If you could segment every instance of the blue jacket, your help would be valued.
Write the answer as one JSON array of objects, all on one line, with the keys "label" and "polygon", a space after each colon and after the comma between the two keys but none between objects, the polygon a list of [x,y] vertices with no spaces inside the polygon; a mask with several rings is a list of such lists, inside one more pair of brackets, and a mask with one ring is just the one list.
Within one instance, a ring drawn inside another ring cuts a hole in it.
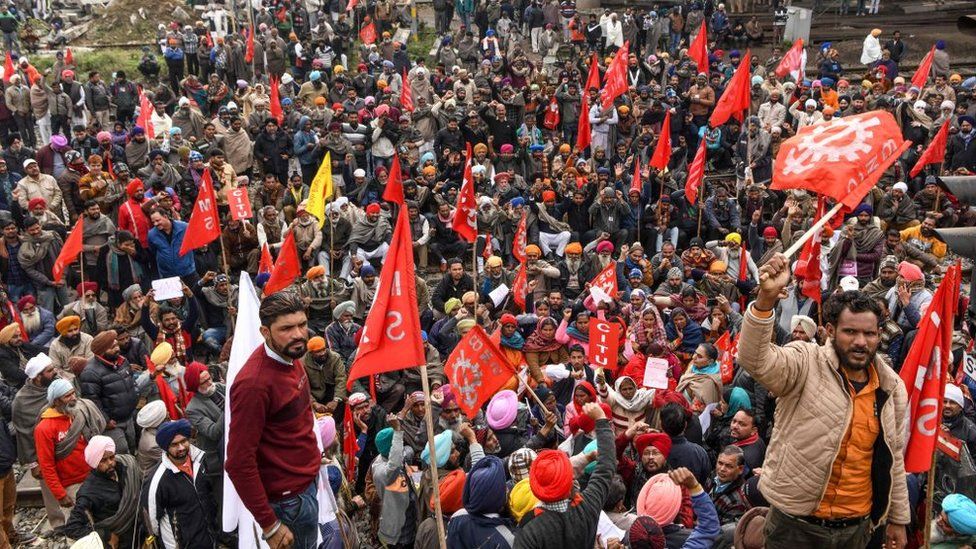
[{"label": "blue jacket", "polygon": [[681,549],[709,549],[721,532],[717,511],[707,492],[701,492],[691,497],[692,508],[696,519],[696,524],[693,530],[681,527],[676,524],[668,525],[663,528],[667,541],[667,547],[681,547]]},{"label": "blue jacket", "polygon": [[148,234],[148,242],[151,251],[155,254],[160,277],[185,276],[195,274],[194,253],[188,253],[181,257],[179,253],[188,224],[181,221],[173,220],[172,225],[171,235],[167,236],[156,228],[151,229]]},{"label": "blue jacket", "polygon": [[[300,129],[293,135],[293,153],[298,159],[300,164],[305,165],[311,165],[316,163],[315,134],[311,131],[306,132]],[[306,116],[302,116],[299,122],[299,128],[303,128],[305,123],[309,118]],[[314,146],[311,150],[307,150],[306,146],[310,144]]]},{"label": "blue jacket", "polygon": [[37,307],[40,315],[40,331],[30,336],[30,343],[44,347],[48,347],[51,341],[57,336],[55,319],[52,312],[41,307]]}]

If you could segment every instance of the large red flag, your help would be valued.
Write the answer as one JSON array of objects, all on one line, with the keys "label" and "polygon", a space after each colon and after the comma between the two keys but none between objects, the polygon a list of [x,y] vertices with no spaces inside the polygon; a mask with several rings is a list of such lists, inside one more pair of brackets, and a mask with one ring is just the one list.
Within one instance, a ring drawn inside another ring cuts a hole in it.
[{"label": "large red flag", "polygon": [[734,362],[737,357],[739,334],[737,333],[734,339],[730,337],[730,333],[726,330],[722,335],[715,343],[716,348],[720,351],[719,358],[720,372],[723,384],[731,384],[734,378]]},{"label": "large red flag", "polygon": [[4,82],[8,83],[13,75],[16,74],[16,69],[12,59],[10,51],[8,50],[5,55],[4,73],[3,78]]},{"label": "large red flag", "polygon": [[588,99],[588,95],[584,93],[581,97],[581,107],[579,116],[576,143],[576,150],[580,152],[584,151],[590,145],[592,137],[591,132],[591,128],[589,120],[589,112],[590,108]]},{"label": "large red flag", "polygon": [[69,46],[65,51],[64,60],[65,66],[73,67],[75,64],[72,51]]},{"label": "large red flag", "polygon": [[456,393],[458,405],[468,418],[473,418],[477,415],[484,403],[491,399],[515,374],[514,368],[490,338],[481,326],[475,325],[459,342],[445,363],[444,372]]},{"label": "large red flag", "polygon": [[942,419],[942,405],[948,368],[951,364],[951,351],[953,328],[958,299],[960,268],[958,263],[950,267],[930,303],[920,323],[913,343],[900,370],[900,375],[908,392],[909,433],[905,446],[905,469],[909,474],[929,471]]},{"label": "large red flag", "polygon": [[269,278],[263,289],[263,295],[268,296],[288,287],[294,282],[297,277],[301,276],[301,262],[299,258],[295,241],[294,231],[289,231],[282,245]]},{"label": "large red flag", "polygon": [[608,369],[612,372],[616,372],[618,365],[618,352],[619,354],[621,324],[597,318],[590,318],[588,330],[589,342],[587,358],[591,367]]},{"label": "large red flag", "polygon": [[633,159],[634,169],[631,182],[630,191],[635,191],[642,194],[643,188],[640,171],[640,157],[638,153],[635,153]]},{"label": "large red flag", "polygon": [[356,358],[348,374],[347,388],[351,388],[355,379],[382,373],[416,367],[426,363],[417,304],[416,281],[412,241],[406,208],[399,208],[398,218],[380,276],[379,285],[363,328]]},{"label": "large red flag", "polygon": [[617,275],[617,266],[616,262],[612,261],[606,267],[591,280],[590,287],[598,287],[611,297],[615,298],[618,292]]},{"label": "large red flag", "polygon": [[[804,243],[794,269],[794,274],[800,284],[801,294],[822,304],[821,282],[822,278],[821,259],[821,229],[811,238]],[[821,195],[818,200],[818,208],[814,219],[819,219],[826,215],[826,199]]]},{"label": "large red flag", "polygon": [[151,117],[154,109],[152,104],[144,92],[140,91],[140,112],[136,122],[137,126],[142,127],[145,131],[147,138],[151,140],[155,138],[155,134],[153,125],[151,121]]},{"label": "large red flag", "polygon": [[402,73],[402,89],[400,98],[402,110],[406,112],[413,112],[415,108],[412,91],[406,70],[404,69]]},{"label": "large red flag", "polygon": [[364,44],[372,44],[376,42],[377,35],[375,25],[371,20],[365,25],[363,26],[359,32],[359,36],[361,40]]},{"label": "large red flag", "polygon": [[257,274],[271,274],[273,267],[273,261],[267,242],[265,242],[262,246],[260,261],[259,262]]},{"label": "large red flag", "polygon": [[716,105],[709,120],[709,125],[714,128],[721,126],[731,117],[735,117],[739,121],[743,121],[743,112],[749,109],[751,102],[751,89],[750,74],[751,52],[747,51]]},{"label": "large red flag", "polygon": [[526,261],[525,250],[527,242],[527,229],[526,225],[527,221],[527,213],[524,209],[521,218],[517,226],[513,242],[512,255],[518,262],[523,263]]},{"label": "large red flag", "polygon": [[383,200],[403,205],[405,200],[404,198],[401,168],[401,164],[398,157],[398,153],[394,152],[393,160],[387,180],[387,183],[382,196]]},{"label": "large red flag", "polygon": [[84,216],[79,216],[78,221],[65,241],[56,259],[52,268],[52,278],[55,283],[61,282],[65,268],[77,259],[83,248],[83,224]]},{"label": "large red flag", "polygon": [[706,140],[702,138],[693,161],[689,167],[685,187],[685,194],[689,204],[694,205],[697,200],[699,190],[703,182],[706,160]]},{"label": "large red flag", "polygon": [[785,54],[775,69],[776,77],[783,78],[789,75],[794,75],[795,80],[799,81],[799,75],[803,69],[804,59],[804,43],[802,38],[798,38],[794,43],[790,49]]},{"label": "large red flag", "polygon": [[356,461],[356,455],[359,451],[352,408],[347,401],[343,421],[343,429],[342,450],[345,457],[345,469],[348,482],[354,483],[357,474]]},{"label": "large red flag", "polygon": [[602,108],[607,109],[611,107],[615,99],[628,91],[627,69],[629,42],[625,41],[624,46],[617,50],[605,76],[605,83],[603,88],[600,93],[602,98]]},{"label": "large red flag", "polygon": [[829,124],[817,124],[804,127],[793,137],[782,143],[774,164],[773,182],[770,187],[773,191],[798,188],[825,195],[843,203],[847,211],[853,211],[892,163],[911,145],[911,141],[904,141],[898,124],[889,112],[875,110],[862,114],[835,119]]},{"label": "large red flag", "polygon": [[280,125],[284,121],[284,115],[280,100],[279,79],[272,76],[270,79],[270,104],[269,108],[271,116],[277,120]]},{"label": "large red flag", "polygon": [[519,308],[525,311],[526,307],[527,283],[527,274],[525,264],[524,262],[520,263],[518,271],[513,281],[512,287],[513,301]]},{"label": "large red flag", "polygon": [[471,163],[472,156],[470,143],[468,143],[467,157],[462,184],[457,199],[456,207],[452,221],[452,228],[464,240],[468,242],[474,242],[477,236],[477,207]]},{"label": "large red flag", "polygon": [[587,80],[581,94],[587,95],[590,89],[595,89],[599,90],[601,87],[601,81],[597,53],[591,54],[589,70]]},{"label": "large red flag", "polygon": [[695,38],[689,47],[688,52],[689,57],[696,62],[698,73],[709,74],[709,64],[707,48],[707,31],[705,21],[702,21],[700,29]]},{"label": "large red flag", "polygon": [[249,64],[253,61],[255,53],[254,51],[255,47],[254,36],[254,28],[252,23],[247,30],[247,38],[245,56],[244,61]]},{"label": "large red flag", "polygon": [[179,254],[181,256],[195,249],[206,245],[220,237],[221,230],[210,170],[204,170],[201,178],[197,197],[183,239]]},{"label": "large red flag", "polygon": [[948,139],[948,132],[951,119],[947,119],[916,163],[910,172],[910,177],[915,177],[926,165],[940,163],[944,162]]},{"label": "large red flag", "polygon": [[928,80],[933,62],[935,49],[934,45],[922,60],[922,61],[913,75],[911,81],[912,85],[920,89],[920,90],[924,88]]},{"label": "large red flag", "polygon": [[669,108],[666,112],[656,147],[650,161],[651,166],[659,170],[664,170],[668,165],[670,160],[672,147],[671,140],[670,117],[671,113]]}]

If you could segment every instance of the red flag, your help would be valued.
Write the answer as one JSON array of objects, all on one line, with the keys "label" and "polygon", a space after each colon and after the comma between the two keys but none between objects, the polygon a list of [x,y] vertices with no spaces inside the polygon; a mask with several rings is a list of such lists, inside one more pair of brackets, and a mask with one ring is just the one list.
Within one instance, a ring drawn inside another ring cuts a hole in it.
[{"label": "red flag", "polygon": [[444,372],[456,393],[458,405],[467,417],[473,418],[477,415],[483,405],[507,383],[516,372],[502,353],[489,337],[481,326],[475,325],[460,341],[445,363]]},{"label": "red flag", "polygon": [[358,3],[358,0],[349,0],[347,5],[345,11],[350,11],[354,9]]},{"label": "red flag", "polygon": [[3,79],[5,83],[8,83],[13,75],[16,74],[16,69],[12,59],[10,51],[8,50],[5,57],[4,74]]},{"label": "red flag", "polygon": [[140,91],[140,112],[136,124],[144,129],[148,139],[152,140],[155,136],[153,125],[151,121],[151,117],[154,110],[153,106],[144,92]]},{"label": "red flag", "polygon": [[635,191],[642,194],[642,184],[640,172],[640,161],[639,154],[635,153],[633,161],[634,165],[634,170],[631,182],[630,191]]},{"label": "red flag", "polygon": [[406,208],[399,208],[398,218],[380,276],[379,286],[363,328],[356,358],[348,374],[347,388],[351,388],[356,379],[381,373],[416,367],[427,362],[421,337],[412,241]]},{"label": "red flag", "polygon": [[923,59],[912,77],[911,81],[912,85],[920,89],[924,89],[929,77],[934,57],[935,47],[934,44],[930,50]]},{"label": "red flag", "polygon": [[52,268],[52,278],[54,282],[61,282],[65,268],[77,259],[83,248],[83,224],[84,216],[79,216],[78,221],[65,241],[56,260]]},{"label": "red flag", "polygon": [[280,100],[279,80],[275,77],[271,76],[270,79],[270,104],[269,108],[271,116],[277,120],[280,125],[284,118],[283,111]]},{"label": "red flag", "polygon": [[616,322],[611,322],[596,318],[591,318],[588,331],[589,339],[588,358],[590,365],[596,368],[605,368],[615,373],[618,365],[618,354],[619,350],[621,325]]},{"label": "red flag", "polygon": [[800,284],[801,294],[817,302],[822,303],[821,281],[822,277],[821,262],[821,231],[818,231],[814,236],[805,242],[802,248],[794,270],[794,274]]},{"label": "red flag", "polygon": [[240,221],[250,219],[253,215],[253,210],[250,201],[247,187],[243,186],[230,190],[227,194],[227,203],[232,219]]},{"label": "red flag", "polygon": [[616,297],[618,292],[617,275],[617,262],[611,261],[603,270],[594,277],[590,283],[590,287],[599,287],[607,294],[612,297]]},{"label": "red flag", "polygon": [[469,141],[467,148],[467,158],[461,187],[457,199],[456,207],[452,221],[452,228],[464,240],[469,243],[474,242],[477,236],[477,209],[471,163],[471,146]]},{"label": "red flag", "polygon": [[776,77],[782,78],[792,74],[798,80],[798,76],[803,69],[804,59],[804,46],[803,39],[799,38],[793,44],[783,57],[775,70]]},{"label": "red flag", "polygon": [[591,54],[589,70],[587,80],[585,86],[581,92],[583,95],[587,95],[590,89],[595,89],[599,90],[601,87],[601,81],[597,53]]},{"label": "red flag", "polygon": [[521,263],[512,285],[513,302],[525,312],[526,306],[527,282],[527,274],[525,264]]},{"label": "red flag", "polygon": [[576,150],[580,152],[584,151],[590,145],[592,136],[589,118],[589,112],[590,108],[587,94],[582,94],[581,99],[581,104],[580,115],[578,121],[578,125],[576,143]]},{"label": "red flag", "polygon": [[951,349],[954,320],[958,300],[960,268],[958,263],[949,268],[930,303],[920,323],[913,343],[903,364],[900,375],[908,392],[909,432],[905,447],[905,469],[909,474],[929,471],[942,418],[942,405],[948,368],[951,364]]},{"label": "red flag", "polygon": [[512,255],[518,262],[523,263],[526,261],[525,250],[527,242],[527,233],[526,229],[527,213],[524,209],[516,231],[513,241]]},{"label": "red flag", "polygon": [[797,135],[783,142],[774,163],[772,190],[780,190],[801,188],[819,194],[823,194],[843,203],[847,211],[853,211],[885,171],[912,143],[903,140],[901,131],[893,116],[888,112],[875,110],[862,114],[836,119],[829,125],[816,124],[802,128]]},{"label": "red flag", "polygon": [[670,110],[667,110],[665,116],[656,147],[650,161],[651,166],[659,170],[664,170],[668,165],[670,160],[672,147],[671,142],[670,117]]},{"label": "red flag", "polygon": [[604,86],[600,92],[602,99],[602,108],[605,110],[611,107],[615,99],[626,92],[629,88],[627,77],[627,66],[629,42],[625,41],[624,45],[617,51],[607,71]]},{"label": "red flag", "polygon": [[346,458],[345,465],[345,469],[348,482],[354,483],[357,474],[356,465],[356,456],[359,450],[354,421],[352,408],[347,401],[345,412],[343,419],[343,428],[342,451]]},{"label": "red flag", "polygon": [[252,23],[247,30],[247,36],[245,56],[245,62],[249,64],[253,61],[255,53],[254,52],[255,47],[254,36],[254,28]]},{"label": "red flag", "polygon": [[372,44],[376,42],[376,31],[374,23],[371,21],[363,26],[359,32],[359,36],[361,40],[364,44]]},{"label": "red flag", "polygon": [[493,254],[492,234],[489,232],[485,234],[485,246],[482,252],[482,258],[486,260],[490,258]]},{"label": "red flag", "polygon": [[263,294],[267,296],[271,295],[291,285],[297,277],[301,276],[301,264],[295,243],[294,231],[289,231],[283,243],[269,278],[263,289]]},{"label": "red flag", "polygon": [[544,115],[543,125],[546,129],[553,130],[557,129],[560,121],[560,110],[558,101],[554,94],[551,98]]},{"label": "red flag", "polygon": [[702,21],[700,29],[694,40],[690,45],[688,51],[689,57],[696,62],[698,73],[709,74],[709,64],[707,48],[707,31],[705,21]]},{"label": "red flag", "polygon": [[685,188],[685,194],[689,204],[695,205],[698,196],[698,192],[703,182],[706,160],[706,140],[702,138],[698,149],[692,163],[689,167]]},{"label": "red flag", "polygon": [[105,162],[107,167],[107,171],[109,175],[112,179],[115,179],[115,175],[113,166],[112,161],[110,157],[106,157]]},{"label": "red flag", "polygon": [[273,268],[273,261],[268,244],[265,242],[262,246],[261,255],[258,268],[258,275],[265,273],[270,275]]},{"label": "red flag", "polygon": [[[739,266],[738,277],[738,281],[744,281],[748,279],[749,271],[748,267],[749,257],[746,247],[746,243],[742,242],[740,246]],[[739,298],[740,310],[745,310],[747,296],[743,293]]]},{"label": "red flag", "polygon": [[943,124],[935,136],[910,172],[910,177],[914,177],[923,170],[926,165],[932,164],[943,163],[947,147],[949,125],[950,119],[947,119]]},{"label": "red flag", "polygon": [[402,71],[402,89],[400,98],[402,110],[406,112],[412,112],[415,110],[413,96],[406,70]]},{"label": "red flag", "polygon": [[735,117],[739,121],[743,121],[743,111],[749,110],[751,102],[751,90],[750,74],[751,52],[747,51],[729,82],[717,104],[709,120],[709,125],[714,128],[721,126],[731,117]]},{"label": "red flag", "polygon": [[73,55],[72,51],[70,47],[65,49],[64,62],[66,66],[74,66],[74,62]]},{"label": "red flag", "polygon": [[204,170],[200,183],[198,194],[183,239],[179,254],[181,256],[199,247],[206,245],[220,237],[221,230],[210,172],[210,170]]},{"label": "red flag", "polygon": [[402,181],[401,164],[398,157],[398,153],[394,152],[393,160],[389,172],[385,189],[382,196],[383,200],[395,203],[400,205],[404,205],[403,185]]},{"label": "red flag", "polygon": [[733,340],[727,330],[715,343],[716,348],[720,351],[719,358],[720,371],[723,384],[731,384],[734,377],[734,362],[737,356],[739,336],[738,333]]}]

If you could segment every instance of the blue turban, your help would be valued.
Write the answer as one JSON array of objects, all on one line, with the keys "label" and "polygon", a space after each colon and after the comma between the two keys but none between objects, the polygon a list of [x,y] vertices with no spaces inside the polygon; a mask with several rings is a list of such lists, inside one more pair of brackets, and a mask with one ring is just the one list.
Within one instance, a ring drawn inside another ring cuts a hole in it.
[{"label": "blue turban", "polygon": [[165,153],[160,149],[154,149],[149,152],[148,157],[150,161],[154,160],[157,157],[164,157]]},{"label": "blue turban", "polygon": [[281,100],[281,105],[284,106],[291,105],[293,102],[291,98],[286,97]]},{"label": "blue turban", "polygon": [[534,144],[529,147],[530,152],[540,152],[544,151],[545,147],[542,145],[538,144]]},{"label": "blue turban", "polygon": [[936,49],[940,50],[944,50],[946,45],[945,41],[941,39],[937,41],[935,45]]},{"label": "blue turban", "polygon": [[426,343],[427,342],[429,337],[427,332],[423,330],[421,330],[422,341]]},{"label": "blue turban", "polygon": [[873,208],[870,204],[862,203],[853,211],[854,215],[857,216],[862,213],[866,213],[873,216],[874,212]]},{"label": "blue turban", "polygon": [[[588,454],[598,449],[597,440],[591,440],[584,448],[582,452],[584,454]],[[596,467],[598,461],[593,461],[588,463],[584,469],[584,474],[591,474]]]},{"label": "blue turban", "polygon": [[380,455],[386,458],[390,457],[389,456],[392,445],[392,440],[394,433],[394,429],[387,427],[378,432],[375,439],[375,444]]},{"label": "blue turban", "polygon": [[828,41],[829,42],[824,42],[821,46],[821,51],[825,51],[830,49],[832,45],[832,43]]},{"label": "blue turban", "polygon": [[513,207],[517,207],[524,206],[525,202],[524,198],[520,197],[516,197],[511,199],[510,204]]},{"label": "blue turban", "polygon": [[628,274],[628,278],[643,278],[643,273],[640,269],[636,268],[633,268]]},{"label": "blue turban", "polygon": [[312,81],[317,81],[321,78],[321,74],[320,71],[311,71],[309,74],[309,79]]},{"label": "blue turban", "polygon": [[158,427],[155,439],[158,446],[165,452],[176,435],[182,435],[188,439],[191,435],[192,430],[189,420],[184,419],[173,421],[168,421],[162,424]]},{"label": "blue turban", "polygon": [[976,535],[976,504],[972,500],[965,496],[960,494],[951,494],[946,496],[942,503],[942,509],[947,516],[948,521],[951,527],[958,533],[964,535]]},{"label": "blue turban", "polygon": [[360,277],[372,276],[376,276],[376,271],[374,267],[369,263],[365,263],[360,270]]},{"label": "blue turban", "polygon": [[821,83],[823,87],[832,87],[835,85],[835,81],[831,78],[827,77],[821,79]]},{"label": "blue turban", "polygon": [[500,513],[504,508],[507,500],[506,479],[505,468],[501,459],[493,455],[487,455],[472,466],[466,477],[462,497],[463,504],[468,513],[477,514]]},{"label": "blue turban", "polygon": [[964,122],[968,122],[971,125],[976,125],[976,118],[973,117],[968,115],[958,116],[958,121],[960,125]]},{"label": "blue turban", "polygon": [[427,162],[428,161],[436,162],[436,158],[433,152],[428,151],[421,155],[420,160],[421,165]]},{"label": "blue turban", "polygon": [[[434,437],[434,441],[436,460],[437,467],[443,467],[447,462],[453,448],[453,431],[447,430]],[[429,465],[430,461],[430,456],[429,445],[425,445],[421,455],[422,461]]]},{"label": "blue turban", "polygon": [[134,126],[130,132],[130,135],[134,136],[138,135],[142,135],[145,134],[145,129],[140,126]]},{"label": "blue turban", "polygon": [[68,381],[60,378],[55,380],[48,386],[47,393],[47,401],[49,405],[53,405],[54,401],[74,391],[74,386]]},{"label": "blue turban", "polygon": [[730,51],[729,56],[730,58],[735,57],[741,57],[739,50],[734,49]]},{"label": "blue turban", "polygon": [[597,173],[600,174],[610,174],[610,169],[606,167],[601,167],[597,169]]}]

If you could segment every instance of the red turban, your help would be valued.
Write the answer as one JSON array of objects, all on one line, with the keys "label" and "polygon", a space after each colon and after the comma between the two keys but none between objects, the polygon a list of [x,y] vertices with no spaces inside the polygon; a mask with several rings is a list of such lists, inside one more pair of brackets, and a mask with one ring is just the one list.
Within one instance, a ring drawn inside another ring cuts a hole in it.
[{"label": "red turban", "polygon": [[372,203],[366,206],[365,211],[368,214],[375,215],[380,213],[381,208],[378,203]]},{"label": "red turban", "polygon": [[502,325],[517,325],[517,320],[515,316],[510,313],[506,313],[501,316],[500,323]]},{"label": "red turban", "polygon": [[562,451],[548,449],[541,451],[531,465],[529,477],[531,490],[538,499],[545,503],[552,503],[566,499],[570,496],[573,484],[573,468],[566,454]]},{"label": "red turban", "polygon": [[649,446],[654,446],[667,458],[670,452],[672,443],[668,435],[661,433],[646,433],[638,436],[634,440],[634,445],[637,452],[638,456],[642,456],[645,450]]},{"label": "red turban", "polygon": [[778,236],[778,232],[776,228],[772,226],[768,226],[764,229],[763,234],[763,236],[766,237],[777,238]]},{"label": "red turban", "polygon": [[18,310],[22,311],[29,305],[36,305],[36,299],[31,295],[26,295],[21,298],[17,303]]},{"label": "red turban", "polygon": [[[466,478],[464,471],[460,468],[452,471],[442,478],[439,483],[440,500],[442,511],[448,515],[452,514],[461,509],[463,505],[463,490]],[[432,494],[429,505],[432,512],[435,507]]]},{"label": "red turban", "polygon": [[556,200],[556,193],[553,191],[548,190],[542,192],[542,198],[543,202],[554,201]]},{"label": "red turban", "polygon": [[89,281],[77,285],[76,291],[80,299],[83,295],[89,291],[93,292],[97,294],[98,292],[98,284],[94,282]]},{"label": "red turban", "polygon": [[43,208],[47,208],[47,203],[45,199],[40,197],[36,197],[29,200],[28,205],[28,210],[33,210],[38,207]]},{"label": "red turban", "polygon": [[133,197],[139,189],[144,189],[144,185],[140,178],[133,178],[126,187],[126,192],[128,197]]},{"label": "red turban", "polygon": [[199,387],[201,373],[207,370],[207,367],[202,363],[194,361],[187,366],[184,373],[184,382],[187,391],[194,393],[198,391]]},{"label": "red turban", "polygon": [[[596,425],[594,420],[585,414],[578,416],[578,426],[584,433],[588,433],[594,430]],[[609,405],[605,403],[599,403],[599,405],[603,410],[605,415],[608,419],[612,418],[612,411]]]}]

